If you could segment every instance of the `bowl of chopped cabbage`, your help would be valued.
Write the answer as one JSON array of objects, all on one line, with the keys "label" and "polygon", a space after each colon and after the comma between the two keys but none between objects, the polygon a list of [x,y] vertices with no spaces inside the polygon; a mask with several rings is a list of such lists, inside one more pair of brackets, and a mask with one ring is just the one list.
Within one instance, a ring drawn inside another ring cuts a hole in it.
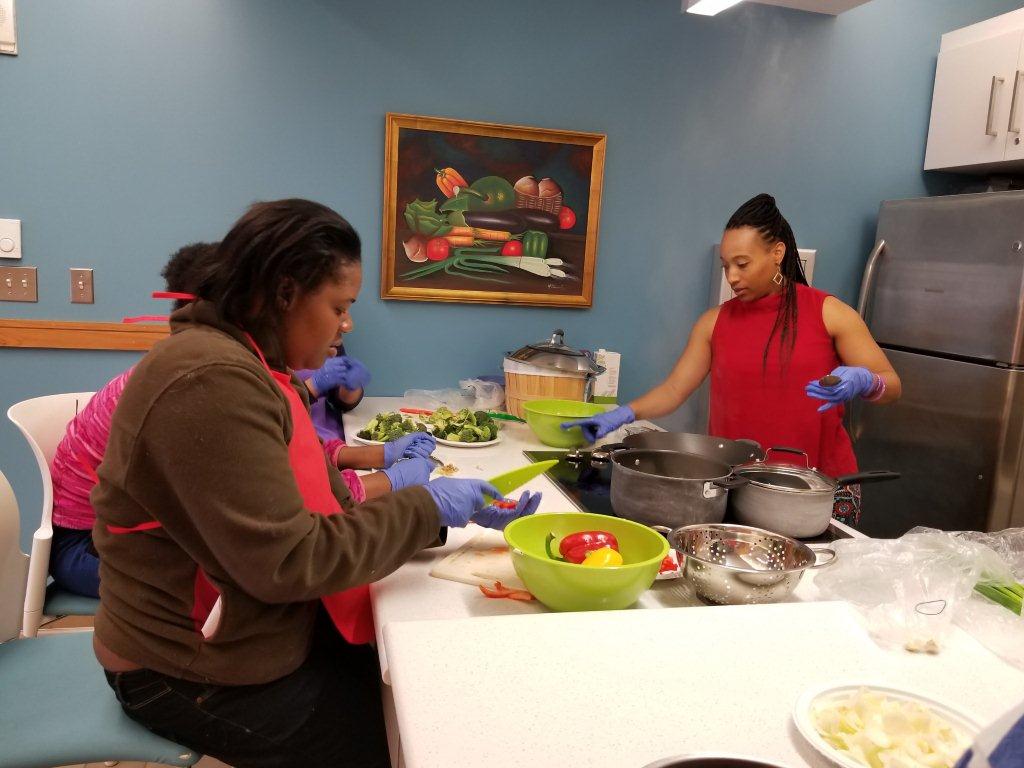
[{"label": "bowl of chopped cabbage", "polygon": [[881,766],[925,766],[929,768],[953,768],[981,727],[973,719],[949,706],[926,696],[885,686],[866,684],[849,684],[809,690],[801,696],[794,709],[794,720],[797,728],[812,746],[832,761],[846,768],[877,768]]}]

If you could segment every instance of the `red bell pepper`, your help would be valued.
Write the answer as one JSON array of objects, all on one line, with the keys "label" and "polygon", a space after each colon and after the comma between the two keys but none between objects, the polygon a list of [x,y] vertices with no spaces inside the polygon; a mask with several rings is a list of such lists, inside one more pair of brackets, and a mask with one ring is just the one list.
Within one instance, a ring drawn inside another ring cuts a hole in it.
[{"label": "red bell pepper", "polygon": [[552,552],[551,545],[554,539],[554,534],[550,534],[545,542],[548,555],[553,559],[559,559],[578,564],[582,563],[588,553],[595,550],[607,547],[617,551],[619,549],[617,540],[613,534],[603,531],[582,531],[565,536],[559,544],[559,557]]}]

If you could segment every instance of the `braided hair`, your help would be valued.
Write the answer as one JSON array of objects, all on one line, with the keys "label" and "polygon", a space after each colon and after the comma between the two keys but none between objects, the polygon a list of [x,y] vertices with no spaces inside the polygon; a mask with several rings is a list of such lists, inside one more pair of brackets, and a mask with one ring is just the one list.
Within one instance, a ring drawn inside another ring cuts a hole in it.
[{"label": "braided hair", "polygon": [[785,247],[785,253],[779,268],[782,278],[782,298],[774,324],[763,353],[763,367],[767,365],[768,352],[773,338],[778,332],[780,339],[779,354],[785,363],[795,346],[797,327],[797,284],[807,284],[792,228],[778,209],[775,199],[770,195],[762,193],[747,201],[736,210],[726,224],[726,230],[750,227],[755,229],[769,246],[781,241]]}]

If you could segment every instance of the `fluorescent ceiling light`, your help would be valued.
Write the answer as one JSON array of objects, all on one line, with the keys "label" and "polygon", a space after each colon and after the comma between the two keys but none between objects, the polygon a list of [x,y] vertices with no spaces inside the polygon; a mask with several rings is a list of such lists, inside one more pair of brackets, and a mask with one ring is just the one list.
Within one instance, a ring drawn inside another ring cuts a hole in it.
[{"label": "fluorescent ceiling light", "polygon": [[683,4],[685,12],[702,15],[712,16],[733,6],[738,4],[742,0],[683,0]]}]

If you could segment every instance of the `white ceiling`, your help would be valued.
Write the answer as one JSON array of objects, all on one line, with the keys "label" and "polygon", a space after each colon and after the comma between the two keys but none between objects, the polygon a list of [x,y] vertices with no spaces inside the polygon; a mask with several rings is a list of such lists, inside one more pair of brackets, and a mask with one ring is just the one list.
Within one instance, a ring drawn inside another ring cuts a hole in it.
[{"label": "white ceiling", "polygon": [[837,15],[868,2],[870,0],[753,0],[754,2],[812,12]]}]

